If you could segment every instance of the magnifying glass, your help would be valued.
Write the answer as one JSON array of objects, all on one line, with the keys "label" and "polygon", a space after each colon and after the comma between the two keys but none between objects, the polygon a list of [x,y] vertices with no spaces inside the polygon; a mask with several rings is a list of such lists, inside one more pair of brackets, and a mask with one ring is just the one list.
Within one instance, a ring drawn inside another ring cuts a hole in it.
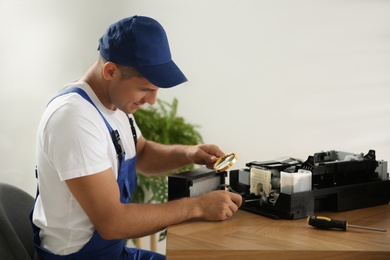
[{"label": "magnifying glass", "polygon": [[229,168],[237,161],[237,157],[235,153],[233,152],[231,153],[225,154],[225,155],[219,158],[218,158],[213,167],[214,171],[217,172],[221,172],[225,171]]}]

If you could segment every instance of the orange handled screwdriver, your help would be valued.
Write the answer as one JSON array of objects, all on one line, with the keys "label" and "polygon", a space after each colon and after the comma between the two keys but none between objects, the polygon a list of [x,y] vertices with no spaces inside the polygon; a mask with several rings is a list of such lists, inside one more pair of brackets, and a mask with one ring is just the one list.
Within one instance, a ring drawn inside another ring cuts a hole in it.
[{"label": "orange handled screwdriver", "polygon": [[345,231],[349,228],[347,227],[365,229],[383,232],[387,232],[387,230],[383,229],[367,227],[354,225],[350,225],[346,220],[335,220],[327,217],[321,216],[308,216],[307,221],[308,224],[315,227],[322,229],[340,229]]}]

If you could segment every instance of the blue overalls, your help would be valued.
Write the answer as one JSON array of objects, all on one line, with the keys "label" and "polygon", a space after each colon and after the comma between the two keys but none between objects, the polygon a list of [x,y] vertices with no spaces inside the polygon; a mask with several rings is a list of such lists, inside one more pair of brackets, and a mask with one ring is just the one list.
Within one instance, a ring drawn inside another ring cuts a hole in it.
[{"label": "blue overalls", "polygon": [[[68,255],[56,255],[45,249],[39,246],[41,243],[39,235],[40,229],[32,223],[34,231],[34,243],[37,254],[41,260],[89,260],[144,259],[166,259],[165,256],[154,252],[135,248],[126,248],[126,240],[106,240],[101,237],[96,230],[94,232],[90,240],[78,252]],[[137,186],[136,165],[136,156],[129,160],[125,161],[125,153],[118,142],[120,139],[119,133],[115,130],[113,130],[107,121],[89,97],[84,90],[74,87],[65,90],[53,98],[72,92],[76,92],[95,107],[104,121],[111,135],[118,157],[120,163],[118,173],[118,177],[117,181],[120,189],[120,201],[123,203],[127,203],[131,202],[132,193],[133,193]],[[132,118],[129,118],[130,123],[135,145],[137,141],[137,138]],[[37,190],[37,197],[39,193],[39,190]],[[32,212],[30,218],[32,222]]]}]

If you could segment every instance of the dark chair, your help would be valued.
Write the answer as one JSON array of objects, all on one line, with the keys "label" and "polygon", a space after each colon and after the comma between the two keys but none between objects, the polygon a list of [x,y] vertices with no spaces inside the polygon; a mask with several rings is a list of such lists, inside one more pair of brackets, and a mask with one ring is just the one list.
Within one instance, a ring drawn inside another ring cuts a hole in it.
[{"label": "dark chair", "polygon": [[34,246],[32,241],[33,237],[33,232],[29,218],[29,214],[32,208],[34,202],[34,198],[23,190],[8,184],[0,183],[0,259],[11,260],[16,260],[33,259],[35,252]]}]

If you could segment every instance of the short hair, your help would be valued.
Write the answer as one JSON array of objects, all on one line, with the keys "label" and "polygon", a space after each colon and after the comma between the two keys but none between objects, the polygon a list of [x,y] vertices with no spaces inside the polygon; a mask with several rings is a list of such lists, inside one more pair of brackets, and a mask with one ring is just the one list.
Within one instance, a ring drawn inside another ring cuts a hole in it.
[{"label": "short hair", "polygon": [[[121,79],[128,80],[126,79],[131,79],[132,77],[136,77],[143,78],[145,77],[134,68],[129,66],[128,66],[117,64],[116,64],[119,69],[121,72]],[[108,61],[101,56],[99,57],[99,61],[102,65]]]}]

